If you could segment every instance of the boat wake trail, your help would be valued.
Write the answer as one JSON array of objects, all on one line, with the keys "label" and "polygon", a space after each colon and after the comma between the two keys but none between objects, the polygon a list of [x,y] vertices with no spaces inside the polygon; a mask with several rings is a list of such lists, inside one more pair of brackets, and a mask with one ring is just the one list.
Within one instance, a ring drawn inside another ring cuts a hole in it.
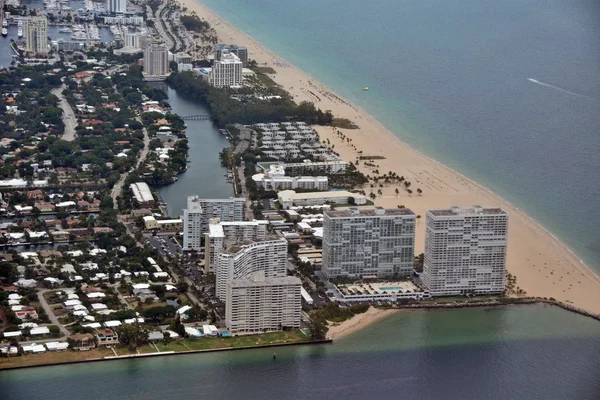
[{"label": "boat wake trail", "polygon": [[600,100],[584,95],[573,92],[553,85],[539,81],[535,79],[531,78],[527,78],[527,80],[533,83],[541,86],[546,87],[574,96],[587,99],[588,100],[598,103],[600,103]]}]

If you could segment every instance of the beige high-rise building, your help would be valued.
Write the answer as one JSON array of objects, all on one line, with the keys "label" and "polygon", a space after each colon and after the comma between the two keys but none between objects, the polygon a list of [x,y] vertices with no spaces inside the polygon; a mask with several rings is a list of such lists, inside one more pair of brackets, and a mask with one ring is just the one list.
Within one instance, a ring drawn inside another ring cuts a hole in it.
[{"label": "beige high-rise building", "polygon": [[249,333],[257,333],[265,331],[281,330],[285,328],[296,329],[300,327],[301,317],[301,292],[302,284],[299,278],[290,276],[274,278],[265,278],[263,271],[254,273],[249,279],[234,280],[227,286],[226,307],[226,325],[229,331],[234,334]]},{"label": "beige high-rise building", "polygon": [[169,74],[169,68],[168,49],[165,44],[152,43],[147,45],[144,51],[144,75],[151,76],[165,76]]},{"label": "beige high-rise building", "polygon": [[214,64],[209,73],[205,77],[210,85],[218,87],[232,87],[241,86],[243,82],[242,74],[243,64],[238,57],[234,54],[224,50],[222,53],[220,60],[214,62]]},{"label": "beige high-rise building", "polygon": [[48,28],[46,16],[34,16],[36,17],[31,17],[24,22],[24,34],[26,43],[25,50],[29,52],[41,53],[44,54],[48,52]]},{"label": "beige high-rise building", "polygon": [[502,293],[505,288],[505,281],[508,217],[507,213],[500,208],[486,208],[475,206],[471,208],[461,208],[457,207],[429,210],[426,215],[426,229],[424,259],[423,282],[433,295],[488,294]]}]

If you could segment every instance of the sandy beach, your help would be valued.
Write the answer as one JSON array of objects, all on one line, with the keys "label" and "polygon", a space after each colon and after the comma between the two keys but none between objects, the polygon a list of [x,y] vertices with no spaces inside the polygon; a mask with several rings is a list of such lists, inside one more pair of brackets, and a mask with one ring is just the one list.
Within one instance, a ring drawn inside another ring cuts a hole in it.
[{"label": "sandy beach", "polygon": [[[425,214],[427,209],[475,205],[501,207],[509,213],[509,237],[507,270],[517,276],[517,285],[526,291],[527,296],[551,297],[594,313],[600,313],[600,279],[566,247],[542,227],[514,206],[488,190],[456,172],[413,150],[372,118],[369,114],[336,95],[323,85],[241,32],[232,27],[207,8],[193,0],[180,0],[183,5],[209,22],[216,31],[221,42],[247,46],[250,58],[277,71],[272,78],[293,95],[297,102],[308,100],[323,110],[331,110],[336,117],[346,118],[356,123],[360,129],[350,130],[336,129],[329,127],[315,127],[323,140],[329,140],[344,160],[356,162],[358,155],[379,156],[385,158],[371,161],[376,167],[365,166],[362,161],[358,167],[364,173],[373,176],[375,168],[382,174],[392,171],[410,181],[413,194],[409,194],[396,183],[373,188],[373,192],[382,191],[375,201],[377,205],[389,207],[406,206],[421,216],[417,228],[415,253],[422,253],[424,245]],[[363,189],[368,193],[372,190],[368,185]],[[422,189],[422,194],[417,195],[417,188]],[[340,136],[336,131],[341,131],[345,137]]]},{"label": "sandy beach", "polygon": [[381,309],[373,307],[370,307],[365,313],[357,314],[353,317],[340,323],[329,323],[328,336],[332,339],[338,339],[357,331],[369,325],[386,317],[401,311],[397,309]]}]

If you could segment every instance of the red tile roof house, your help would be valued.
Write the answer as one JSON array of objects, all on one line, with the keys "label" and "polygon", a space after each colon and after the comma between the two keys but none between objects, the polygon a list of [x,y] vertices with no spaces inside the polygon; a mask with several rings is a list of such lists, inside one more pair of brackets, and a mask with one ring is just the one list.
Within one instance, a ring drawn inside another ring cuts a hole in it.
[{"label": "red tile roof house", "polygon": [[39,200],[43,200],[44,196],[44,194],[41,190],[37,189],[38,190],[32,190],[27,192],[27,198],[30,199]]},{"label": "red tile roof house", "polygon": [[82,351],[87,351],[92,349],[95,347],[95,343],[94,336],[89,333],[82,333],[78,334],[70,335],[69,339],[70,345],[72,349]]},{"label": "red tile roof house", "polygon": [[31,306],[25,306],[19,311],[15,311],[15,313],[16,317],[22,320],[36,320],[38,319],[38,315],[35,309]]}]

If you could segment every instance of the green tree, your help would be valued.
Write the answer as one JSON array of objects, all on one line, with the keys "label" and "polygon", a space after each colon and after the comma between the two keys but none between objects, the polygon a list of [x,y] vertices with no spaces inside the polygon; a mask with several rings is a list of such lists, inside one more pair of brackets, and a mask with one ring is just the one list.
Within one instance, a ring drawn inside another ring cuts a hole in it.
[{"label": "green tree", "polygon": [[130,351],[135,351],[138,346],[148,343],[148,337],[149,333],[148,329],[143,325],[136,323],[130,324],[123,324],[117,328],[117,332],[119,337],[119,341],[124,345],[127,346]]}]

